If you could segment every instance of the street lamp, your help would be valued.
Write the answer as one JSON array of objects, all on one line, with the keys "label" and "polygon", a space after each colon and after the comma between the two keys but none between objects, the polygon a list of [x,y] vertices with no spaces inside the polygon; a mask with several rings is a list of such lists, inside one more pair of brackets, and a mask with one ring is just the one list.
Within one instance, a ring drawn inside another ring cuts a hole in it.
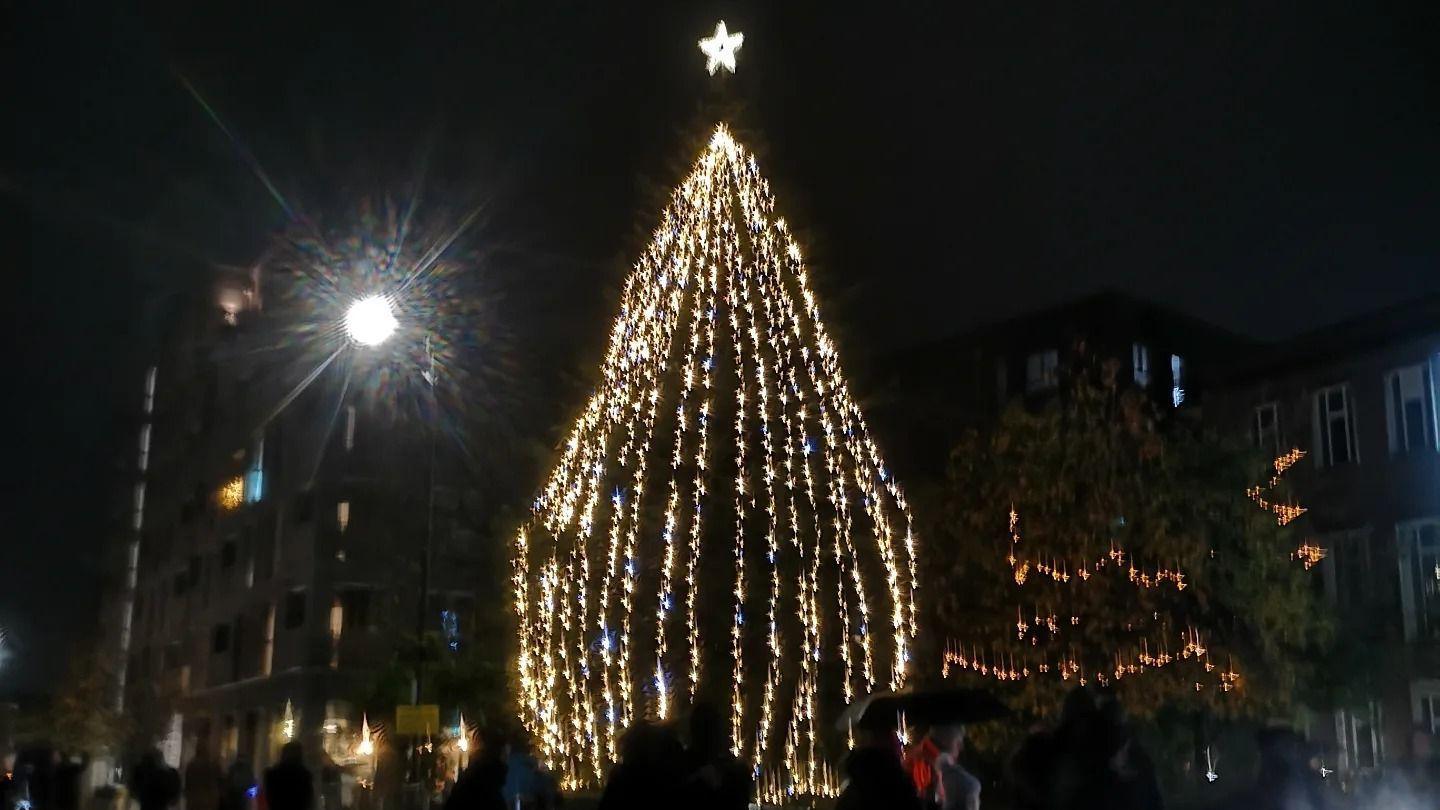
[{"label": "street lamp", "polygon": [[351,304],[345,315],[344,326],[349,337],[357,343],[369,347],[378,346],[390,337],[398,327],[390,299],[383,295],[372,295],[358,300]]},{"label": "street lamp", "polygon": [[[351,340],[363,347],[374,348],[386,342],[397,330],[399,326],[390,297],[383,294],[373,294],[354,301],[346,311],[344,327]],[[425,540],[422,548],[421,583],[417,616],[417,650],[413,704],[419,704],[423,682],[423,639],[428,613],[428,592],[430,588],[434,519],[435,491],[435,429],[432,423],[427,430],[428,449],[427,516]],[[432,420],[438,416],[438,403],[435,386],[437,377],[431,337],[427,330],[424,339],[425,365],[420,375],[428,386]]]}]

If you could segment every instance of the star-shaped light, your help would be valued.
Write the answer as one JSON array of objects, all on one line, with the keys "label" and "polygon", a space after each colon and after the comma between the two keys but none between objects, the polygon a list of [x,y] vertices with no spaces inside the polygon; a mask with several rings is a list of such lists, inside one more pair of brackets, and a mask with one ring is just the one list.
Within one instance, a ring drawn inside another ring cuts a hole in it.
[{"label": "star-shaped light", "polygon": [[728,32],[723,20],[718,22],[713,36],[699,40],[699,47],[707,58],[706,67],[711,76],[722,66],[732,73],[736,71],[736,52],[743,45],[744,35],[738,32],[732,34]]}]

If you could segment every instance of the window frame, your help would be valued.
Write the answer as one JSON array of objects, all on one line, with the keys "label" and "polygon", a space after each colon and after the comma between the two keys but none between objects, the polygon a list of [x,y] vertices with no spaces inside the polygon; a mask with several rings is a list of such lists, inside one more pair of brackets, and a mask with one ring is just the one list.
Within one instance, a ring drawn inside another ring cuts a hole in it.
[{"label": "window frame", "polygon": [[1132,343],[1132,368],[1134,383],[1143,388],[1148,388],[1151,381],[1150,348],[1145,342],[1136,341]]},{"label": "window frame", "polygon": [[[1426,640],[1440,641],[1440,516],[1399,522],[1396,526],[1396,539],[1399,561],[1400,591],[1405,641]],[[1434,559],[1431,564],[1437,574],[1434,595],[1436,616],[1433,623],[1423,620],[1427,614],[1422,594],[1416,594],[1416,586],[1423,576],[1418,565],[1422,554],[1421,531],[1426,528],[1435,530],[1426,545],[1433,544],[1432,555]]]},{"label": "window frame", "polygon": [[1432,735],[1440,736],[1440,679],[1417,679],[1410,682],[1412,717],[1415,727]]},{"label": "window frame", "polygon": [[1334,532],[1321,536],[1320,541],[1328,551],[1322,563],[1326,593],[1332,604],[1343,610],[1365,609],[1372,604],[1365,596],[1373,592],[1376,584],[1376,549],[1371,528],[1366,527]]},{"label": "window frame", "polygon": [[[1389,451],[1392,456],[1403,456],[1426,450],[1435,451],[1440,448],[1437,442],[1437,418],[1433,371],[1431,362],[1426,361],[1392,368],[1384,374],[1387,435]],[[1406,381],[1404,375],[1418,372],[1420,391],[1420,436],[1418,442],[1410,438],[1411,428],[1405,406],[1410,400],[1404,397],[1402,390],[1397,398],[1396,385],[1403,386]]]},{"label": "window frame", "polygon": [[[1364,706],[1341,709],[1336,712],[1337,736],[1344,764],[1351,772],[1369,772],[1381,767],[1385,760],[1383,725],[1383,707],[1376,700],[1370,700]],[[1372,762],[1362,764],[1358,760],[1359,738],[1362,730],[1361,722],[1368,733]]]},{"label": "window frame", "polygon": [[[1279,456],[1283,442],[1280,419],[1280,409],[1278,401],[1270,400],[1256,405],[1252,410],[1252,438],[1258,448],[1268,450]],[[1265,429],[1261,426],[1260,415],[1268,410],[1272,417],[1270,428],[1270,442],[1268,447],[1266,443]]]},{"label": "window frame", "polygon": [[1029,353],[1026,357],[1026,394],[1032,394],[1052,390],[1059,386],[1059,349],[1049,348]]},{"label": "window frame", "polygon": [[1188,374],[1184,357],[1179,354],[1172,353],[1170,357],[1171,377],[1171,397],[1172,407],[1179,408],[1186,402],[1187,390],[1186,386]]},{"label": "window frame", "polygon": [[[1362,462],[1356,427],[1356,409],[1350,383],[1343,382],[1317,389],[1312,396],[1313,424],[1316,463],[1318,468],[1323,469]],[[1346,432],[1346,446],[1347,458],[1340,462],[1335,461],[1332,427],[1335,421],[1330,415],[1329,398],[1336,392],[1342,396],[1344,405],[1343,416]]]}]

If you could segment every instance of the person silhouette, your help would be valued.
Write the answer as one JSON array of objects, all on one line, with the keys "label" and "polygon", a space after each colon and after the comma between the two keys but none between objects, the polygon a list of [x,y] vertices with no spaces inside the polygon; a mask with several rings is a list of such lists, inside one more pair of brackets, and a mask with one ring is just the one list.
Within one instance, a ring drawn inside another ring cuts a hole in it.
[{"label": "person silhouette", "polygon": [[304,764],[304,749],[299,741],[291,741],[281,748],[280,762],[265,771],[263,779],[264,796],[269,810],[312,810],[314,803],[314,786],[312,774]]}]

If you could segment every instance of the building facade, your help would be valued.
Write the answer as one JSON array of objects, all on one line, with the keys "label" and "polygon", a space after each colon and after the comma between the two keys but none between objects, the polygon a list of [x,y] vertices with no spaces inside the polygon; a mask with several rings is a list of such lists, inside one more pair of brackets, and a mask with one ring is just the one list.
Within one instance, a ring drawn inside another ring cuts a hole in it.
[{"label": "building facade", "polygon": [[1038,403],[1062,388],[1065,377],[1079,368],[1112,370],[1119,383],[1143,388],[1161,408],[1197,411],[1208,387],[1224,376],[1226,365],[1254,343],[1177,311],[1117,292],[1109,291],[985,326],[954,337],[907,350],[885,362],[886,376],[878,388],[891,394],[871,407],[878,421],[888,422],[887,447],[899,469],[915,470],[932,480],[942,478],[950,451],[966,429],[991,423],[1014,401]]},{"label": "building facade", "polygon": [[[181,765],[203,744],[225,764],[240,760],[258,774],[291,738],[303,741],[311,758],[335,762],[362,782],[375,763],[360,748],[362,717],[379,729],[413,696],[410,683],[396,687],[394,672],[413,672],[419,631],[432,657],[465,654],[499,606],[477,606],[476,593],[496,572],[481,537],[488,516],[455,453],[455,434],[406,346],[384,354],[349,345],[338,330],[305,323],[315,312],[286,296],[283,279],[245,273],[226,276],[175,306],[148,385],[147,412],[136,469],[138,545],[133,589],[120,587],[105,609],[125,663],[125,709],[134,716],[149,716],[168,757]],[[453,726],[456,704],[429,688],[421,698],[442,703],[442,723]],[[421,609],[427,549],[430,587]]]},{"label": "building facade", "polygon": [[1310,454],[1289,476],[1326,557],[1320,564],[1341,635],[1340,655],[1328,665],[1336,681],[1333,710],[1321,715],[1311,730],[1313,737],[1333,744],[1339,769],[1363,774],[1387,766],[1420,764],[1435,757],[1440,729],[1440,461],[1435,382],[1440,360],[1440,301],[1425,300],[1340,324],[1271,348],[1240,364],[1208,407],[1215,422],[1245,433],[1267,453],[1299,446]]},{"label": "building facade", "polygon": [[1298,526],[1327,551],[1316,571],[1343,640],[1334,660],[1323,663],[1324,687],[1310,699],[1308,736],[1324,754],[1323,765],[1349,776],[1431,761],[1440,749],[1440,439],[1440,413],[1435,382],[1440,364],[1440,300],[1422,301],[1277,344],[1261,344],[1122,294],[1105,293],[984,327],[895,358],[886,364],[894,402],[872,410],[878,420],[892,421],[884,435],[905,439],[891,452],[905,468],[925,473],[911,478],[916,501],[926,497],[925,486],[942,482],[949,451],[966,428],[985,426],[1013,403],[1038,403],[1064,388],[1064,377],[1079,365],[1109,369],[1121,382],[1147,390],[1158,407],[1188,410],[1222,433],[1247,437],[1262,452],[1275,457],[1295,446],[1309,453],[1286,478],[1309,511]]}]

